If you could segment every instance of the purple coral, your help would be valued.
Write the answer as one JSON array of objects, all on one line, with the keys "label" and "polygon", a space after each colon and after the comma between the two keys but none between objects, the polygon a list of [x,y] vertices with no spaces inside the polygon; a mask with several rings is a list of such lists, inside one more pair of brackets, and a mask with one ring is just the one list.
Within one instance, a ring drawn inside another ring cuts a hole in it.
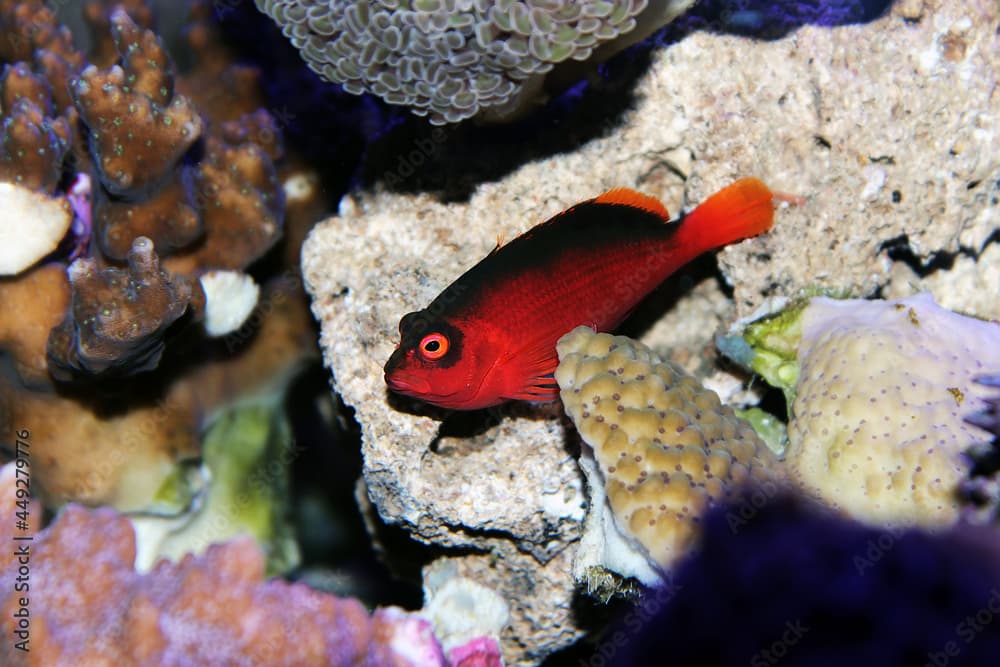
[{"label": "purple coral", "polygon": [[819,514],[796,498],[780,497],[763,506],[753,504],[749,518],[736,507],[718,509],[708,516],[699,554],[678,569],[671,584],[649,609],[640,609],[625,617],[619,629],[628,639],[616,653],[614,665],[646,664],[647,656],[669,656],[670,665],[770,665],[818,667],[852,665],[922,665],[946,658],[949,667],[993,665],[1000,654],[1000,542],[994,531],[965,526],[940,535],[911,530],[880,531],[832,516]]},{"label": "purple coral", "polygon": [[[264,580],[264,555],[250,538],[211,547],[204,554],[174,563],[162,561],[147,574],[138,574],[133,567],[136,551],[135,537],[129,520],[106,508],[92,511],[70,505],[49,528],[35,536],[31,544],[31,616],[30,655],[37,665],[125,665],[165,667],[250,664],[271,666],[326,665],[333,667],[444,667],[443,656],[428,621],[394,608],[380,609],[370,616],[358,600],[338,598],[279,580]],[[6,638],[15,637],[20,594],[10,587],[0,594],[0,625]],[[19,563],[7,549],[0,558],[0,579],[13,581]],[[12,465],[0,472],[1,494],[9,507],[14,505]],[[24,664],[13,640],[0,644],[0,664]],[[5,544],[11,544],[11,528],[0,528]]]}]

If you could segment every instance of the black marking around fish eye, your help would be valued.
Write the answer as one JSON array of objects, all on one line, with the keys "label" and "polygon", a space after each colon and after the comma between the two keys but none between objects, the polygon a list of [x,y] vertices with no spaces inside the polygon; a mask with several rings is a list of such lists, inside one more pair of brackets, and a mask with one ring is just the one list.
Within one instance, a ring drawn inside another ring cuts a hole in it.
[{"label": "black marking around fish eye", "polygon": [[[401,346],[408,349],[419,349],[428,336],[439,333],[447,342],[447,349],[441,357],[434,359],[428,359],[421,355],[421,360],[425,363],[438,368],[447,368],[452,366],[461,359],[462,353],[463,336],[460,330],[445,321],[441,320],[431,322],[424,320],[426,326],[420,331],[409,331],[401,342]],[[433,353],[440,348],[436,347],[425,351]]]},{"label": "black marking around fish eye", "polygon": [[426,318],[423,317],[425,311],[415,311],[407,314],[402,317],[399,323],[399,332],[403,338],[410,338],[415,328],[419,326],[421,319],[426,327]]}]

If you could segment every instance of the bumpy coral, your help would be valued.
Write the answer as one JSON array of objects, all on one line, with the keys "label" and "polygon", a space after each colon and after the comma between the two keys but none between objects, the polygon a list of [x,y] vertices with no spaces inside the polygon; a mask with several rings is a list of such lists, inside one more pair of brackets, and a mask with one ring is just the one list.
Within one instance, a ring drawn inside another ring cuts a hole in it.
[{"label": "bumpy coral", "polygon": [[[249,664],[283,666],[319,664],[341,667],[363,664],[375,667],[442,667],[445,663],[428,621],[394,608],[379,609],[370,617],[358,600],[338,598],[278,580],[264,581],[264,556],[251,540],[243,539],[210,548],[206,554],[176,563],[162,562],[146,575],[137,574],[132,565],[137,547],[129,521],[107,508],[91,512],[69,505],[51,526],[27,543],[12,542],[8,520],[0,531],[6,544],[25,544],[30,551],[30,630],[26,635],[30,654],[16,649],[14,641],[3,641],[0,658],[4,665],[70,665],[103,664],[154,666]],[[15,638],[22,595],[9,586],[0,600],[4,636]],[[10,548],[0,558],[0,574],[4,581],[13,582],[19,565]],[[12,486],[2,494],[6,507],[14,507]],[[9,482],[11,473],[9,465],[1,474]]]},{"label": "bumpy coral", "polygon": [[101,184],[113,195],[137,195],[159,185],[173,172],[178,161],[202,132],[202,121],[197,111],[186,97],[174,94],[170,61],[153,32],[140,30],[124,11],[116,10],[111,16],[116,46],[122,58],[122,65],[102,71],[93,66],[88,66],[72,84],[73,97],[82,119],[89,129],[90,152],[94,157]]},{"label": "bumpy coral", "polygon": [[143,236],[135,240],[129,254],[127,270],[112,268],[98,270],[95,260],[80,258],[70,265],[68,273],[72,291],[72,309],[63,322],[51,331],[47,353],[50,372],[59,380],[70,380],[77,374],[94,376],[117,372],[127,374],[151,370],[157,366],[164,347],[163,337],[167,328],[182,316],[192,301],[203,306],[203,293],[186,278],[172,276],[161,268],[152,242]]},{"label": "bumpy coral", "polygon": [[[789,445],[784,455],[791,474],[803,488],[855,516],[879,523],[939,525],[955,520],[961,503],[956,489],[971,467],[964,451],[984,433],[962,418],[981,407],[989,389],[973,381],[976,376],[1000,366],[1000,324],[957,315],[937,305],[927,293],[894,301],[812,299],[807,305],[749,326],[745,336],[754,346],[751,361],[771,381],[790,389]],[[784,370],[768,375],[768,367]]]},{"label": "bumpy coral", "polygon": [[747,482],[769,480],[776,462],[766,445],[757,437],[750,424],[736,417],[730,407],[721,404],[716,394],[674,365],[660,360],[650,349],[625,337],[597,334],[587,327],[579,327],[560,339],[557,348],[561,362],[555,374],[566,410],[596,459],[619,530],[639,543],[657,566],[668,570],[693,544],[706,509],[731,497]]},{"label": "bumpy coral", "polygon": [[273,18],[313,70],[352,93],[372,92],[390,103],[404,105],[436,124],[453,123],[472,116],[481,110],[500,107],[515,107],[537,93],[543,75],[567,59],[588,60],[596,49],[632,32],[640,21],[648,31],[669,21],[693,3],[688,0],[635,0],[563,2],[544,0],[410,0],[406,2],[316,2],[312,0],[255,0],[258,8]]},{"label": "bumpy coral", "polygon": [[[781,496],[765,504],[754,504],[752,518],[734,531],[730,518],[750,502],[716,509],[706,519],[698,556],[681,566],[667,586],[653,592],[643,608],[630,612],[607,637],[623,632],[629,641],[606,645],[615,649],[611,664],[623,667],[648,663],[648,656],[670,655],[669,665],[683,667],[711,664],[723,667],[779,665],[793,667],[840,667],[844,665],[946,665],[950,667],[979,667],[995,664],[1000,651],[1000,573],[997,566],[1000,547],[996,530],[964,526],[933,535],[914,530],[876,530],[839,518],[818,514],[795,499]],[[722,640],[719,628],[727,628]]]}]

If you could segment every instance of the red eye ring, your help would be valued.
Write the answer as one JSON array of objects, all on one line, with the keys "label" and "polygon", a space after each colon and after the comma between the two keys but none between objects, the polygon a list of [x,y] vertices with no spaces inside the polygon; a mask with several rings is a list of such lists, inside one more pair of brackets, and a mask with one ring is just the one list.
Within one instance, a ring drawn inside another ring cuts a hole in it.
[{"label": "red eye ring", "polygon": [[421,340],[418,346],[421,354],[425,359],[432,360],[437,360],[444,356],[448,352],[450,345],[448,338],[443,334],[435,332],[427,335]]}]

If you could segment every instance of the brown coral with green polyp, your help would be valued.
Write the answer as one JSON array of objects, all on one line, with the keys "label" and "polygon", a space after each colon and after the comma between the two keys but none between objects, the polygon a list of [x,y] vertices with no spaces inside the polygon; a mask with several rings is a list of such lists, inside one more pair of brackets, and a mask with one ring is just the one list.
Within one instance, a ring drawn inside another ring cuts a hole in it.
[{"label": "brown coral with green polyp", "polygon": [[778,462],[750,425],[721,403],[717,395],[673,364],[663,362],[646,347],[625,337],[599,334],[580,326],[558,341],[560,365],[556,373],[566,411],[582,436],[591,447],[606,484],[606,493],[620,529],[643,545],[651,559],[666,569],[685,553],[696,536],[701,516],[708,507],[732,497],[746,482],[771,480]]},{"label": "brown coral with green polyp", "polygon": [[192,205],[193,199],[188,189],[182,181],[182,174],[178,173],[163,187],[146,199],[137,202],[115,198],[100,189],[94,194],[93,213],[97,235],[96,239],[103,254],[111,259],[124,260],[131,248],[134,238],[144,236],[152,240],[159,254],[164,255],[189,245],[198,239],[203,232],[202,219]]},{"label": "brown coral with green polyp", "polygon": [[0,109],[11,109],[19,99],[28,99],[47,115],[52,115],[52,92],[51,87],[45,78],[35,74],[27,63],[19,62],[4,66],[2,75],[0,75]]},{"label": "brown coral with green polyp", "polygon": [[152,243],[148,238],[138,237],[128,257],[128,271],[112,268],[100,271],[92,259],[79,259],[68,268],[72,292],[72,307],[66,319],[50,333],[47,352],[50,372],[58,379],[71,381],[76,375],[95,376],[111,372],[127,374],[151,370],[156,367],[164,347],[163,337],[167,328],[185,312],[195,290],[201,289],[183,277],[174,278],[161,269]]},{"label": "brown coral with green polyp", "polygon": [[0,60],[9,62],[30,61],[37,50],[42,49],[56,53],[77,67],[83,64],[83,55],[74,48],[71,32],[59,23],[54,11],[42,0],[0,0],[0,35],[4,35],[0,42]]},{"label": "brown coral with green polyp", "polygon": [[194,261],[197,265],[231,269],[242,269],[265,253],[279,239],[282,229],[283,194],[272,161],[264,150],[254,143],[231,146],[211,137],[206,142],[206,155],[193,177],[196,203],[204,222],[205,238],[190,257],[180,258],[178,265]]},{"label": "brown coral with green polyp", "polygon": [[[51,508],[73,500],[145,511],[163,506],[151,496],[176,469],[178,460],[198,455],[204,405],[219,406],[264,384],[309,350],[308,317],[288,294],[269,302],[297,308],[270,308],[259,323],[261,353],[250,340],[239,339],[240,355],[222,359],[210,355],[194,323],[205,309],[198,275],[221,266],[243,268],[270,248],[281,232],[284,205],[274,161],[283,155],[280,129],[265,110],[249,115],[264,102],[255,69],[235,63],[213,25],[211,3],[198,3],[198,41],[191,41],[197,69],[178,77],[163,45],[149,30],[154,16],[146,0],[86,1],[84,18],[95,32],[90,60],[73,46],[68,32],[41,0],[0,1],[0,63],[5,67],[0,92],[4,141],[0,150],[0,178],[4,191],[22,191],[58,202],[70,226],[74,210],[80,214],[68,235],[43,264],[2,280],[0,300],[17,314],[0,332],[0,350],[14,369],[0,380],[0,424],[8,431],[29,424],[33,435],[33,487]],[[175,334],[191,344],[191,354],[172,357],[168,368],[156,368],[161,354],[171,346]],[[204,153],[211,164],[201,175],[197,147],[209,127],[214,137]],[[196,198],[196,184],[210,183],[213,197]],[[179,268],[160,262],[167,255]]]},{"label": "brown coral with green polyp", "polygon": [[172,76],[163,47],[152,33],[139,31],[122,10],[112,14],[112,23],[116,32],[116,43],[122,56],[123,63],[102,71],[91,65],[71,84],[74,101],[89,132],[89,144],[101,184],[113,195],[137,196],[159,186],[172,174],[181,158],[202,133],[202,122],[198,112],[186,97],[173,94]]},{"label": "brown coral with green polyp", "polygon": [[63,172],[63,161],[69,148],[69,127],[64,118],[48,118],[34,101],[22,96],[11,105],[9,114],[4,114],[2,128],[0,132],[0,179],[50,194],[54,192]]}]

